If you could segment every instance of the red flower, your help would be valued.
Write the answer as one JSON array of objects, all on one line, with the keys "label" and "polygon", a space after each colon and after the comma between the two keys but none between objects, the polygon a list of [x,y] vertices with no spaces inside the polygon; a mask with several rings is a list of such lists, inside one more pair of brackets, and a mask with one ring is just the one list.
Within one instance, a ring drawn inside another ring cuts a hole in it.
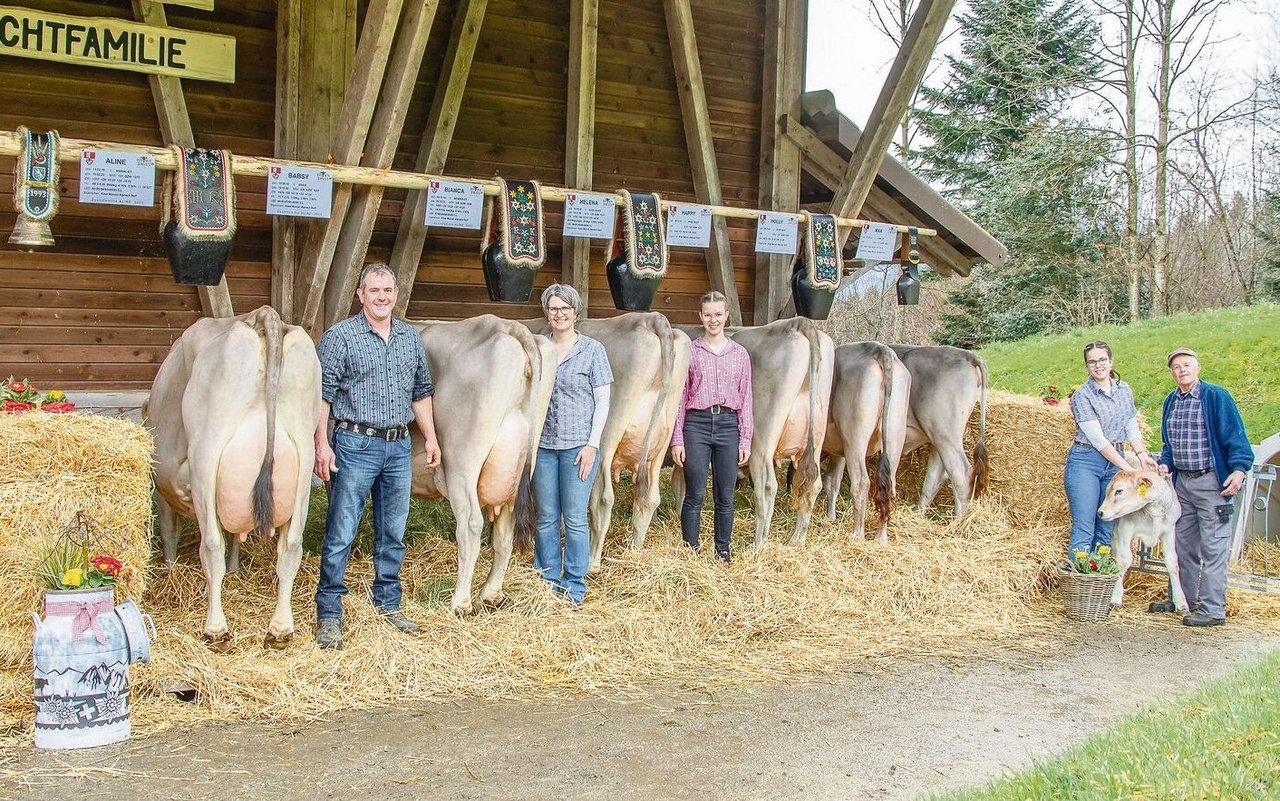
[{"label": "red flower", "polygon": [[9,382],[7,385],[8,389],[16,394],[21,394],[25,392],[27,388],[25,382],[21,380],[15,380]]},{"label": "red flower", "polygon": [[90,560],[90,564],[93,569],[103,574],[118,578],[121,574],[122,566],[121,562],[114,557],[103,554],[93,556]]},{"label": "red flower", "polygon": [[58,401],[43,404],[40,408],[44,411],[52,413],[67,413],[75,410],[75,406],[74,402],[68,401]]},{"label": "red flower", "polygon": [[1055,397],[1045,397],[1041,400],[1047,405],[1058,405],[1061,400]]},{"label": "red flower", "polygon": [[1095,560],[1090,560],[1089,566],[1092,571],[1097,571],[1099,568],[1098,562]]}]

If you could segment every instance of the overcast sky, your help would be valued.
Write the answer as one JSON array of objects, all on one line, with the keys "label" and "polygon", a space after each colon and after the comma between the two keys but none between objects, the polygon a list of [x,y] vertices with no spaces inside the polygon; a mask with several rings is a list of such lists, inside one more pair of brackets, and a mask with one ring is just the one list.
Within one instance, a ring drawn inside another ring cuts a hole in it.
[{"label": "overcast sky", "polygon": [[[809,0],[809,19],[806,90],[829,89],[835,94],[838,108],[859,126],[864,125],[897,50],[870,20],[869,0]],[[1233,0],[1220,13],[1219,31],[1222,38],[1231,37],[1231,42],[1218,46],[1219,58],[1233,70],[1248,74],[1256,65],[1274,60],[1276,49],[1276,20],[1280,15],[1280,0]],[[954,13],[944,36],[955,31]],[[956,10],[961,10],[965,0],[957,0]],[[941,47],[954,47],[954,37]]]}]

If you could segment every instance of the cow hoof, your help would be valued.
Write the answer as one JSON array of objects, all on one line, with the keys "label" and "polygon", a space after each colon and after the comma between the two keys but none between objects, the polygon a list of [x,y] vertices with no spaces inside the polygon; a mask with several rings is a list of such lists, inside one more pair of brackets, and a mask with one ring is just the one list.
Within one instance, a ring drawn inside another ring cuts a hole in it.
[{"label": "cow hoof", "polygon": [[481,602],[484,607],[489,610],[497,610],[507,605],[508,598],[502,592],[493,597],[486,599],[482,598]]},{"label": "cow hoof", "polygon": [[231,650],[233,643],[233,635],[229,630],[217,635],[204,634],[203,638],[210,649],[218,653],[227,653]]},{"label": "cow hoof", "polygon": [[279,635],[275,635],[269,632],[264,637],[263,644],[265,648],[272,650],[284,650],[293,637],[293,632],[289,632]]},{"label": "cow hoof", "polygon": [[471,605],[468,605],[464,607],[459,606],[451,607],[451,611],[457,618],[464,618],[472,615],[475,611]]}]

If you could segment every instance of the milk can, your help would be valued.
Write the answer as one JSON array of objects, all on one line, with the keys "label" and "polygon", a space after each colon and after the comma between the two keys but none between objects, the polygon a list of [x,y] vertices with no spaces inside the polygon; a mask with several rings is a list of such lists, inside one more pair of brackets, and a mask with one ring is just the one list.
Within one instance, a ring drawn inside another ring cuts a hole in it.
[{"label": "milk can", "polygon": [[150,616],[142,614],[131,600],[113,608],[113,587],[46,591],[44,621],[33,613],[36,627],[33,643],[35,718],[35,745],[40,748],[67,749],[90,747],[122,741],[130,735],[129,679],[128,668],[130,663],[149,661],[151,640],[156,634]]}]

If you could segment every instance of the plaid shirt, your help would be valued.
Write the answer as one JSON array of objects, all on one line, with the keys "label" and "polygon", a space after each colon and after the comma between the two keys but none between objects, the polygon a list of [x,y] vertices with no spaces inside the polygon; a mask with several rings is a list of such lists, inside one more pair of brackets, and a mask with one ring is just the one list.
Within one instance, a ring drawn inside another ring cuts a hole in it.
[{"label": "plaid shirt", "polygon": [[331,417],[379,428],[388,428],[405,425],[414,419],[412,403],[434,393],[423,346],[417,331],[402,320],[392,319],[390,334],[386,341],[373,330],[363,312],[331,326],[322,336],[318,349],[322,375],[321,391],[323,399],[331,404]]},{"label": "plaid shirt", "polygon": [[684,392],[678,411],[672,441],[673,446],[684,446],[683,431],[687,412],[720,405],[738,412],[740,449],[750,449],[754,429],[751,363],[749,354],[743,346],[730,339],[720,355],[707,347],[702,336],[692,342],[692,356]]},{"label": "plaid shirt", "polygon": [[1196,471],[1213,467],[1209,441],[1206,430],[1200,397],[1200,384],[1198,380],[1188,394],[1178,391],[1173,398],[1168,427],[1174,467],[1181,471]]}]

